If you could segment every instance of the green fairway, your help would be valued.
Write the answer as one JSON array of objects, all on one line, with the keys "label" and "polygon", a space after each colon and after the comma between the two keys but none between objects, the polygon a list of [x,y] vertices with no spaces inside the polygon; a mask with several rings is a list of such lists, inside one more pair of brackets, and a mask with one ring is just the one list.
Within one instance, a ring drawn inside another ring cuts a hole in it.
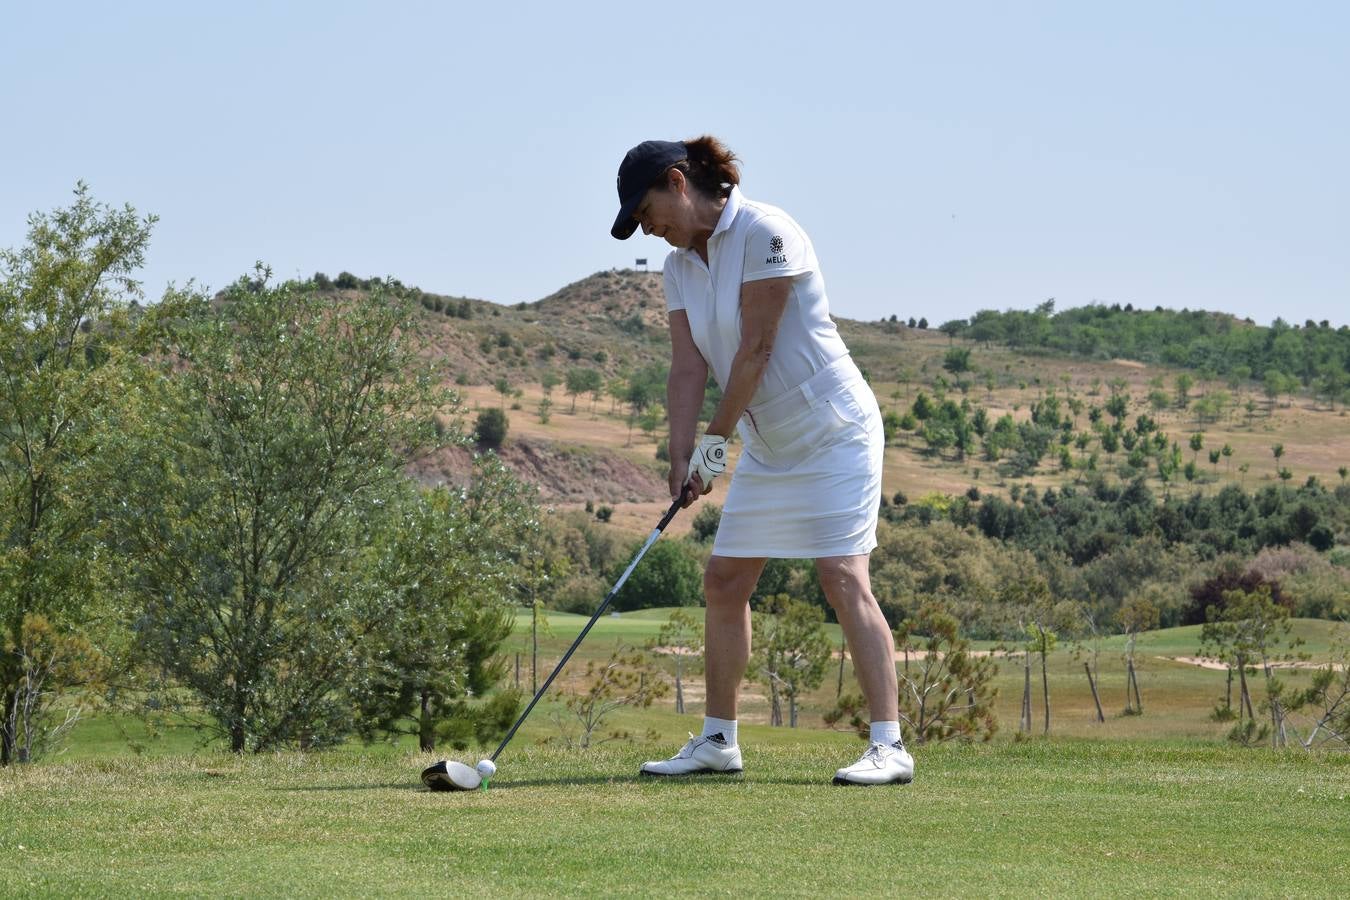
[{"label": "green fairway", "polygon": [[1157,741],[1090,742],[1062,741],[922,749],[914,785],[856,790],[829,785],[832,769],[859,749],[849,738],[765,745],[746,735],[747,775],[728,781],[643,781],[633,775],[640,760],[669,747],[623,746],[584,753],[521,747],[505,757],[496,783],[486,792],[435,795],[421,790],[415,774],[431,758],[399,753],[172,758],[36,766],[0,771],[0,865],[7,895],[134,895],[172,893],[264,896],[399,895],[435,896],[727,894],[795,896],[1212,894],[1342,896],[1350,877],[1350,759]]},{"label": "green fairway", "polygon": [[[847,789],[829,785],[833,769],[856,758],[862,742],[824,727],[820,716],[835,702],[838,669],[802,701],[801,729],[770,728],[763,686],[747,682],[742,694],[741,737],[748,772],[733,780],[645,781],[634,776],[641,760],[668,756],[700,722],[702,679],[687,677],[688,713],[677,717],[667,696],[648,709],[618,710],[596,738],[616,728],[657,740],[568,750],[557,740],[567,711],[552,697],[541,705],[500,760],[500,774],[488,792],[429,794],[416,776],[436,755],[413,753],[410,739],[368,747],[354,741],[327,753],[232,757],[184,725],[150,738],[137,720],[104,712],[80,724],[65,751],[38,764],[0,770],[0,895],[131,895],[172,893],[277,896],[368,895],[605,895],[739,894],[748,896],[1222,894],[1339,896],[1350,876],[1350,755],[1238,748],[1222,740],[1230,725],[1208,717],[1225,688],[1225,673],[1177,661],[1198,647],[1198,628],[1146,633],[1135,651],[1145,715],[1123,717],[1124,675],[1119,639],[1104,640],[1097,664],[1106,722],[1097,722],[1080,652],[1064,646],[1048,658],[1053,725],[1045,739],[1039,661],[1033,671],[1033,727],[1029,740],[1016,736],[1024,657],[999,655],[999,732],[991,744],[917,747],[918,776],[907,788]],[[603,617],[558,685],[575,688],[588,661],[655,636],[669,609]],[[585,623],[586,617],[552,613],[540,650],[541,680]],[[1340,625],[1297,620],[1314,658],[1324,658]],[[511,643],[528,646],[528,614],[519,615]],[[482,750],[449,754],[472,764]],[[851,665],[845,664],[844,690],[854,690]],[[1298,684],[1307,672],[1284,674]]]}]

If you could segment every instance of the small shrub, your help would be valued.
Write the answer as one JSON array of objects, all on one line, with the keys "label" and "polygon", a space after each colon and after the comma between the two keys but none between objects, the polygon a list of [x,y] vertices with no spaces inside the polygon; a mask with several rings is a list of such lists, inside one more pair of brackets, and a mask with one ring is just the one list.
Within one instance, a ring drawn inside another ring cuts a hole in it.
[{"label": "small shrub", "polygon": [[480,411],[477,418],[475,432],[477,442],[484,447],[492,449],[500,448],[503,443],[509,427],[509,420],[501,409],[493,407]]},{"label": "small shrub", "polygon": [[613,513],[613,508],[607,505],[602,505],[595,510],[595,516],[598,521],[603,522],[609,522]]}]

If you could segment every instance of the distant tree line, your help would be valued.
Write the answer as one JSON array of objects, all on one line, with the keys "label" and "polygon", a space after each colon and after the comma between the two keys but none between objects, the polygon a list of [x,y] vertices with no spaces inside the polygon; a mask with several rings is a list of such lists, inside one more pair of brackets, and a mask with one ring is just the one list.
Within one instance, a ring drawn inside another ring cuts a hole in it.
[{"label": "distant tree line", "polygon": [[[1014,486],[1011,498],[932,495],[912,502],[901,496],[883,506],[883,521],[905,528],[938,529],[953,555],[999,559],[1010,553],[1009,562],[998,563],[1007,578],[1017,580],[1019,565],[1043,573],[1053,594],[1095,610],[1100,624],[1113,624],[1120,610],[1140,595],[1152,595],[1163,626],[1204,623],[1206,610],[1226,589],[1268,584],[1295,615],[1332,618],[1350,615],[1350,552],[1336,546],[1339,535],[1350,533],[1350,483],[1328,489],[1313,479],[1301,486],[1270,485],[1251,493],[1229,484],[1215,494],[1157,498],[1141,480],[1122,485],[1094,477],[1081,487],[1067,485],[1060,489]],[[909,575],[890,570],[889,558],[895,554],[920,570],[962,565],[935,558],[929,563],[917,549],[889,549],[884,541],[874,557],[874,578],[880,598],[891,596],[893,577],[913,586],[914,600],[903,587],[893,599],[897,613],[910,613],[923,588]],[[997,604],[986,603],[998,590],[969,587],[962,578],[942,576],[928,586],[937,593],[950,586],[956,605],[968,604],[963,619],[968,628],[986,637],[997,631]],[[991,556],[985,540],[1005,549]]]},{"label": "distant tree line", "polygon": [[1226,376],[1263,381],[1273,374],[1295,378],[1304,388],[1339,400],[1350,387],[1350,326],[1333,327],[1326,321],[1291,324],[1278,317],[1268,328],[1223,314],[1194,310],[1139,310],[1130,306],[1094,304],[1055,313],[1052,299],[1031,310],[981,310],[969,319],[951,320],[940,327],[947,334],[983,343],[997,343],[1025,351],[1065,354],[1094,359],[1123,358],[1171,365]]}]

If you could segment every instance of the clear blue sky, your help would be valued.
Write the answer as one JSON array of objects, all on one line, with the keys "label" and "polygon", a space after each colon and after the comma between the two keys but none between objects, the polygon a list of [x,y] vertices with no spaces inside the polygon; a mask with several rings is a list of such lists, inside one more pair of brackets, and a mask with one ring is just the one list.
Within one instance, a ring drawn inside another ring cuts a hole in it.
[{"label": "clear blue sky", "polygon": [[717,133],[743,157],[745,194],[788,209],[814,238],[836,314],[857,318],[926,316],[933,324],[984,309],[1028,308],[1052,296],[1060,309],[1096,301],[1228,310],[1268,324],[1272,319],[1350,321],[1350,3],[799,3],[782,0],[719,4],[573,3],[129,2],[9,2],[0,7],[0,247],[22,243],[27,213],[64,205],[79,178],[101,199],[160,215],[144,278],[149,298],[189,278],[218,289],[264,259],[283,277],[344,270],[506,303],[537,300],[572,280],[646,256],[658,267],[666,246],[652,237],[616,242],[607,234],[616,206],[614,174],[624,150],[641,139]]}]

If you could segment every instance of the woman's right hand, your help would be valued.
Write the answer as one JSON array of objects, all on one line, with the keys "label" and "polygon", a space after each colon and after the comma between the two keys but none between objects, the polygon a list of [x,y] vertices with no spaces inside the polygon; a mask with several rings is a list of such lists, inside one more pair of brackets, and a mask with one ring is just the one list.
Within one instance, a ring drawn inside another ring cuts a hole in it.
[{"label": "woman's right hand", "polygon": [[688,508],[701,495],[706,492],[700,480],[696,474],[691,481],[688,476],[688,460],[672,461],[668,477],[669,490],[672,502],[683,497],[682,509]]}]

